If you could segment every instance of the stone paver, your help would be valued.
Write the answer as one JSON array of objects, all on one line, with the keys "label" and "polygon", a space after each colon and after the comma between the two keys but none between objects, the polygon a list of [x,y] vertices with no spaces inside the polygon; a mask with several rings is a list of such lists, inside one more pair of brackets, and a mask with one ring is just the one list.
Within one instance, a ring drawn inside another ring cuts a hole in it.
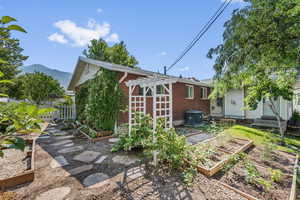
[{"label": "stone paver", "polygon": [[69,153],[78,151],[82,151],[84,149],[83,146],[72,146],[74,147],[65,148],[58,151],[58,153]]},{"label": "stone paver", "polygon": [[95,164],[100,164],[108,157],[105,155],[103,156],[101,156],[97,161],[96,159]]},{"label": "stone paver", "polygon": [[53,159],[55,160],[52,160],[50,164],[51,168],[55,168],[64,166],[69,165],[68,161],[66,160],[64,156],[58,156]]},{"label": "stone paver", "polygon": [[74,146],[74,143],[68,143],[70,144],[66,144],[62,147],[70,147]]},{"label": "stone paver", "polygon": [[78,167],[70,170],[68,173],[72,175],[76,175],[82,173],[86,171],[90,171],[89,170],[93,169],[93,165],[85,165]]},{"label": "stone paver", "polygon": [[49,139],[51,137],[48,135],[44,135],[37,138],[38,139]]},{"label": "stone paver", "polygon": [[135,167],[130,169],[127,171],[127,177],[131,179],[136,179],[144,176],[145,172],[145,170],[143,168],[139,167]]},{"label": "stone paver", "polygon": [[112,158],[113,162],[121,164],[128,165],[132,164],[138,161],[138,159],[136,158],[134,158],[127,156],[118,155]]},{"label": "stone paver", "polygon": [[110,138],[108,141],[112,143],[115,143],[119,141],[119,138]]},{"label": "stone paver", "polygon": [[62,200],[70,193],[71,189],[68,187],[62,187],[58,188],[52,189],[48,191],[41,194],[42,195],[37,196],[36,200]]},{"label": "stone paver", "polygon": [[85,151],[77,155],[72,159],[75,160],[88,163],[88,162],[92,162],[94,160],[100,155],[101,155],[101,153],[92,151]]},{"label": "stone paver", "polygon": [[52,135],[55,136],[63,136],[69,134],[66,132],[57,131],[57,132]]},{"label": "stone paver", "polygon": [[201,134],[195,135],[188,137],[187,138],[187,142],[192,145],[196,144],[207,139],[214,137],[214,135],[210,134],[203,133]]},{"label": "stone paver", "polygon": [[87,187],[94,185],[103,181],[109,178],[109,176],[105,174],[101,173],[97,173],[90,175],[83,180],[83,184],[86,188]]},{"label": "stone paver", "polygon": [[53,146],[58,146],[63,145],[68,143],[72,143],[72,140],[62,140],[62,141],[51,144]]},{"label": "stone paver", "polygon": [[56,136],[55,139],[57,140],[61,140],[74,138],[74,136],[72,135],[69,135],[65,136]]}]

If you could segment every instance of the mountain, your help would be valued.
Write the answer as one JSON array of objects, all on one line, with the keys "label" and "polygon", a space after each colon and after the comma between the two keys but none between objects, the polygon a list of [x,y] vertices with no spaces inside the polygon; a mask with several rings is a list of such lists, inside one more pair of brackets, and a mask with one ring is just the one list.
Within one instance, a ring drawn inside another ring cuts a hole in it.
[{"label": "mountain", "polygon": [[50,76],[59,81],[61,85],[65,88],[67,88],[69,81],[71,77],[71,73],[67,72],[59,71],[61,70],[52,69],[43,65],[39,64],[32,64],[34,65],[24,66],[20,67],[21,73],[19,74],[30,73],[34,73],[35,71],[44,73]]}]

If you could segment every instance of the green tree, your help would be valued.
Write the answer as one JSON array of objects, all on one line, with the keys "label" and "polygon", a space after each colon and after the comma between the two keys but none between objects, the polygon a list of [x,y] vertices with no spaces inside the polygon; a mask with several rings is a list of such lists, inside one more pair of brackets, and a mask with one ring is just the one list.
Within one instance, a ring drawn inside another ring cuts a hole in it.
[{"label": "green tree", "polygon": [[106,41],[102,39],[97,40],[93,39],[95,40],[91,40],[91,44],[87,46],[89,47],[83,51],[83,53],[86,57],[94,59],[111,63],[118,64],[130,67],[135,67],[138,63],[134,56],[131,56],[128,51],[124,42],[122,41],[110,47],[106,42]]},{"label": "green tree", "polygon": [[[16,76],[19,71],[18,72],[18,67],[21,66],[23,61],[27,59],[27,56],[23,56],[22,53],[23,49],[21,48],[19,44],[19,40],[11,37],[11,32],[12,30],[26,33],[26,31],[21,27],[15,24],[8,25],[11,23],[16,21],[17,20],[13,18],[8,16],[3,16],[0,20],[0,69],[4,74],[0,79],[1,80],[8,79],[12,79]],[[4,84],[0,86],[0,91],[3,92],[7,92],[9,88],[7,84]]]},{"label": "green tree", "polygon": [[64,96],[64,90],[57,80],[53,79],[52,77],[40,72],[37,72],[33,73],[27,73],[18,77],[18,81],[17,82],[19,83],[18,88],[19,92],[15,92],[19,95],[19,99],[26,99],[36,104],[40,104],[43,102],[52,100],[53,98],[62,97]]},{"label": "green tree", "polygon": [[284,131],[279,113],[274,104],[274,100],[281,97],[287,100],[291,100],[293,93],[293,85],[296,79],[296,75],[299,71],[300,63],[300,0],[245,0],[249,5],[234,11],[231,19],[225,23],[225,31],[223,35],[223,43],[215,48],[209,50],[208,57],[211,58],[216,55],[214,67],[216,73],[215,78],[215,89],[210,97],[216,97],[225,93],[231,89],[246,88],[247,94],[245,101],[247,109],[256,109],[259,102],[265,99],[270,99],[269,105],[277,119],[283,142],[284,140]]}]

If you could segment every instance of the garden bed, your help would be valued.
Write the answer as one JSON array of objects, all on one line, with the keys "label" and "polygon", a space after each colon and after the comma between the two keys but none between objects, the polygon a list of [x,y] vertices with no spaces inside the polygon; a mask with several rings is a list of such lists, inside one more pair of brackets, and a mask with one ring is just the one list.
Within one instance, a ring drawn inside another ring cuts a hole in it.
[{"label": "garden bed", "polygon": [[[222,144],[216,145],[215,145],[216,141],[216,139],[212,140],[209,140],[207,144],[210,146],[217,146],[216,147],[214,151],[209,157],[207,157],[205,164],[201,164],[197,166],[197,170],[207,176],[212,176],[221,170],[229,161],[230,157],[238,154],[246,150],[252,146],[253,145],[253,141],[235,138],[233,138]],[[234,147],[228,147],[234,143]],[[209,150],[207,150],[211,152],[213,151]]]},{"label": "garden bed", "polygon": [[[266,200],[264,199],[273,200],[294,200],[296,196],[296,182],[297,174],[298,154],[297,156],[287,153],[279,151],[276,151],[274,158],[272,161],[265,162],[260,159],[262,152],[261,148],[256,147],[250,151],[245,161],[239,163],[222,176],[220,178],[219,183],[228,188],[238,193],[248,199],[253,200],[259,200],[257,199]],[[282,174],[278,175],[278,170],[281,170]],[[276,178],[279,180],[275,180],[274,177]]]},{"label": "garden bed", "polygon": [[114,133],[111,131],[102,131],[98,132],[91,129],[87,126],[82,126],[78,128],[78,131],[84,136],[91,142],[95,142],[111,138],[115,137],[112,134]]},{"label": "garden bed", "polygon": [[6,188],[15,186],[21,184],[33,181],[34,179],[34,166],[35,144],[35,140],[31,139],[26,139],[27,147],[26,145],[25,151],[23,151],[12,149],[7,149],[3,150],[5,155],[4,158],[0,158],[1,167],[0,170],[0,189],[3,190]]}]

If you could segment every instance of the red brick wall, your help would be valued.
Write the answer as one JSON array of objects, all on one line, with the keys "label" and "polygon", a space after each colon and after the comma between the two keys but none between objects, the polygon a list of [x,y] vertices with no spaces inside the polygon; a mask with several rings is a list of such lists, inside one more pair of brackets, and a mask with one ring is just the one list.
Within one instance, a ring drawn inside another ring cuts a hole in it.
[{"label": "red brick wall", "polygon": [[[200,99],[200,86],[198,86],[194,85],[194,99],[186,99],[187,89],[186,85],[190,85],[189,84],[181,83],[177,83],[173,84],[173,120],[183,120],[184,118],[184,112],[189,109],[195,109],[203,111],[205,114],[209,114],[210,110],[210,101],[208,100],[204,100]],[[139,78],[144,76],[129,74],[127,76],[122,82],[120,86],[123,92],[124,96],[123,102],[126,108],[128,108],[129,98],[128,100],[128,95],[129,89],[125,84],[127,81],[132,80]],[[153,101],[152,97],[147,97],[146,104],[146,112],[152,115],[152,107]],[[119,119],[119,123],[128,123],[128,112],[121,112],[120,115]],[[118,72],[118,76],[119,80],[123,77],[124,73],[122,72]],[[134,89],[134,94],[138,94],[138,88]],[[208,93],[210,92],[208,88]]]},{"label": "red brick wall", "polygon": [[[198,86],[194,85],[194,98],[192,99],[188,99],[186,98],[187,94],[187,86],[185,85],[192,85],[190,84],[180,83],[176,82],[178,83],[173,84],[173,121],[178,120],[183,120],[184,118],[184,113],[186,110],[193,109],[199,110],[203,111],[206,115],[211,113],[210,112],[210,101],[208,100],[204,100],[200,98],[200,90],[201,86]],[[210,88],[208,88],[208,95],[210,92]]]}]

